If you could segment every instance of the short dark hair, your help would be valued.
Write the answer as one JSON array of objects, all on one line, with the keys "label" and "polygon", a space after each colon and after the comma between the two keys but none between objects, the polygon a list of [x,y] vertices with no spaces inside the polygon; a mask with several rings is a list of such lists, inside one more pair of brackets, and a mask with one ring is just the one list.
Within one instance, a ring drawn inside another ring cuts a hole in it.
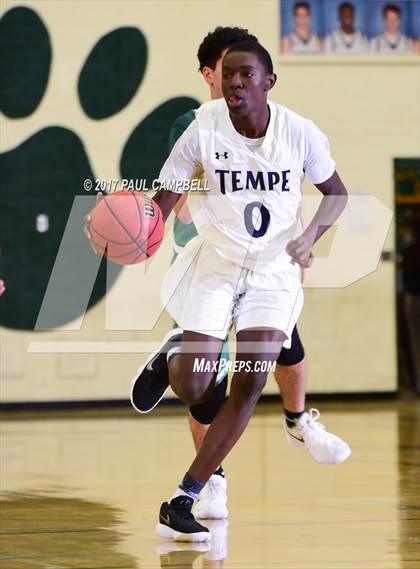
[{"label": "short dark hair", "polygon": [[248,32],[248,30],[240,27],[224,27],[218,26],[213,32],[209,32],[200,45],[198,51],[197,55],[199,62],[199,71],[202,71],[204,67],[210,67],[211,69],[215,69],[216,65],[224,50],[229,48],[239,42],[249,41],[258,42],[258,39],[253,35]]},{"label": "short dark hair", "polygon": [[355,10],[355,8],[353,4],[349,2],[343,2],[339,5],[338,10],[340,14],[344,9],[349,9],[354,12]]},{"label": "short dark hair", "polygon": [[293,7],[293,15],[295,15],[299,9],[306,9],[309,14],[311,10],[309,3],[305,2],[296,2]]},{"label": "short dark hair", "polygon": [[401,9],[398,5],[391,3],[389,3],[384,6],[382,12],[384,18],[388,12],[392,12],[397,13],[400,17],[401,15]]},{"label": "short dark hair", "polygon": [[236,52],[240,52],[253,53],[257,56],[260,62],[264,67],[267,74],[273,74],[273,66],[272,59],[269,53],[260,43],[253,41],[244,41],[237,43],[230,48],[229,47],[228,53]]}]

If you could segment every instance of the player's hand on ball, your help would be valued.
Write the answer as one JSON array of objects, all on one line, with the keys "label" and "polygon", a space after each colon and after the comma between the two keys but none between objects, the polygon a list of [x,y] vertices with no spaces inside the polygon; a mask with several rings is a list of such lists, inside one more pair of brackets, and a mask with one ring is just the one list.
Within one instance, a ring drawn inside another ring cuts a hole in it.
[{"label": "player's hand on ball", "polygon": [[84,233],[95,253],[118,265],[131,265],[147,261],[158,249],[162,243],[164,232],[164,224],[163,215],[158,203],[139,192],[123,190],[113,192],[105,196],[98,193],[95,207],[88,214],[85,218]]},{"label": "player's hand on ball", "polygon": [[[99,254],[93,243],[91,234],[89,230],[90,228],[90,224],[92,219],[90,214],[89,214],[85,216],[84,221],[84,227],[83,231],[90,244],[91,247],[95,254]],[[97,205],[104,196],[100,193],[99,192],[96,196],[96,203]]]},{"label": "player's hand on ball", "polygon": [[304,235],[302,235],[296,239],[289,242],[286,247],[286,251],[292,258],[292,264],[298,263],[300,267],[305,268],[309,268],[312,264],[313,260],[313,256],[311,252],[312,244]]}]

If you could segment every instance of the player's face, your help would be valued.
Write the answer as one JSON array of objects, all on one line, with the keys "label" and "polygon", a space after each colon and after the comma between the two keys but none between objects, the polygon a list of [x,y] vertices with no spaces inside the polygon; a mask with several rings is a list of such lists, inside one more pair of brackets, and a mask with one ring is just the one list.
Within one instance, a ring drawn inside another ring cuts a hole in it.
[{"label": "player's face", "polygon": [[354,21],[354,10],[348,7],[344,7],[340,12],[339,17],[340,15],[340,22],[343,27],[345,27],[352,26]]},{"label": "player's face", "polygon": [[275,75],[268,75],[263,65],[255,54],[244,52],[233,52],[226,55],[223,61],[222,70],[222,88],[224,97],[231,113],[236,115],[245,116],[252,111],[261,107],[267,99],[267,91],[274,85],[275,79]]},{"label": "player's face", "polygon": [[397,13],[392,11],[388,11],[385,16],[385,19],[384,19],[386,31],[391,34],[396,34],[399,32],[400,26],[400,17]]},{"label": "player's face", "polygon": [[307,9],[302,7],[297,9],[295,15],[294,13],[294,18],[295,26],[298,28],[308,29],[310,24],[310,15]]}]

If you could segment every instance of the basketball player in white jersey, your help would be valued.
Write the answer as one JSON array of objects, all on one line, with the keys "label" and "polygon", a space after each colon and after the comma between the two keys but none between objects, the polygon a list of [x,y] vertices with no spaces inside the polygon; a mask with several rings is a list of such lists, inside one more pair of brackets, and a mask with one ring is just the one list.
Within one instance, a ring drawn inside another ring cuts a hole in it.
[{"label": "basketball player in white jersey", "polygon": [[[336,464],[347,456],[348,448],[347,444],[335,438],[335,444],[331,444],[331,438],[335,436],[322,427],[318,421],[319,412],[315,409],[305,413],[305,396],[307,381],[307,369],[305,352],[296,326],[293,330],[289,348],[284,347],[278,359],[274,375],[280,390],[284,408],[283,426],[287,441],[290,445],[307,449],[314,460],[323,464]],[[223,98],[222,87],[222,59],[228,48],[242,40],[257,41],[257,37],[250,35],[245,29],[234,27],[218,27],[204,38],[198,49],[199,70],[209,87],[211,100]],[[227,370],[221,370],[211,397],[203,403],[191,406],[189,412],[189,423],[196,451],[200,449],[206,433],[211,423],[224,403],[227,385]],[[221,464],[202,491],[196,504],[194,513],[197,519],[221,519],[228,516],[227,504],[227,481]],[[177,216],[174,226],[174,238],[177,254],[196,236],[197,232],[185,199],[189,193],[185,193],[174,208]],[[176,119],[169,136],[171,149],[195,118],[196,111],[189,111]],[[229,360],[229,353],[225,345],[221,355],[221,359]]]},{"label": "basketball player in white jersey", "polygon": [[368,42],[366,37],[359,31],[354,28],[355,12],[354,6],[349,2],[344,2],[339,5],[338,9],[340,24],[340,28],[326,36],[325,41],[325,52],[331,54],[335,53],[340,54],[351,54],[366,53],[368,50]]},{"label": "basketball player in white jersey", "polygon": [[[288,339],[302,308],[303,298],[298,267],[309,267],[312,260],[311,249],[320,236],[336,221],[345,206],[348,194],[335,169],[327,139],[312,122],[267,99],[268,92],[276,82],[270,55],[258,42],[241,42],[232,47],[224,57],[222,71],[224,100],[210,101],[198,109],[196,118],[176,143],[160,174],[161,190],[152,198],[160,205],[165,221],[182,194],[174,192],[173,180],[187,182],[204,173],[210,189],[194,219],[199,235],[188,243],[168,272],[162,286],[162,301],[182,329],[171,332],[162,348],[150,358],[139,379],[137,394],[143,401],[143,407],[152,409],[161,398],[161,392],[169,383],[176,394],[187,404],[196,404],[206,400],[213,389],[221,347],[231,327],[235,325],[237,342],[236,367],[229,397],[210,426],[200,450],[172,498],[161,506],[157,533],[165,538],[188,541],[204,541],[210,538],[208,530],[196,521],[191,511],[194,501],[212,474],[233,447],[246,427],[267,378],[267,365],[276,361],[284,341]],[[304,172],[324,195],[316,214],[303,233],[298,236],[301,189]]]},{"label": "basketball player in white jersey", "polygon": [[310,5],[306,2],[296,2],[293,7],[294,30],[290,34],[285,36],[282,41],[282,50],[284,54],[317,54],[321,53],[321,41],[318,35],[312,32],[311,27],[311,20]]},{"label": "basketball player in white jersey", "polygon": [[393,54],[403,54],[414,53],[414,42],[405,35],[400,32],[401,16],[401,8],[395,4],[386,4],[383,9],[383,16],[385,32],[371,39],[370,44],[371,51],[374,53]]}]

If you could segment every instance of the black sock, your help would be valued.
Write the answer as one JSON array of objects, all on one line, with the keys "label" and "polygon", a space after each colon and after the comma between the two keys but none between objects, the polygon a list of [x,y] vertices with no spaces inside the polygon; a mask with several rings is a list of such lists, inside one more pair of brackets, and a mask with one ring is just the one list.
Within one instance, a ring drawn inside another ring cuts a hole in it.
[{"label": "black sock", "polygon": [[291,428],[295,426],[298,419],[303,415],[304,411],[300,412],[292,412],[285,409],[284,408],[284,412],[286,419],[286,423],[289,428]]},{"label": "black sock", "polygon": [[179,488],[193,498],[196,499],[199,494],[205,485],[201,482],[192,478],[187,472],[183,479],[179,485]]},{"label": "black sock", "polygon": [[225,474],[222,465],[220,465],[218,469],[214,471],[214,473],[212,474],[219,475],[223,478],[225,478]]}]

